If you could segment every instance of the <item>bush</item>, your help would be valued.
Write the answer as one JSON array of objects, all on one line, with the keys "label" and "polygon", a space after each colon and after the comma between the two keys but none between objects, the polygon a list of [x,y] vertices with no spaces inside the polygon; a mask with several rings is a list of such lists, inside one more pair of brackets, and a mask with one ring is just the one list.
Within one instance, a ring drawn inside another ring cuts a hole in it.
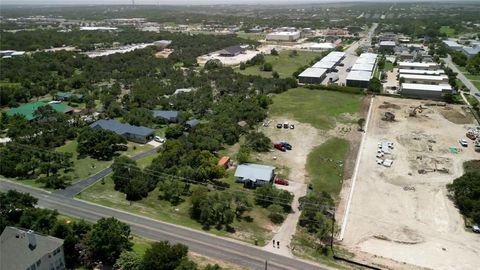
[{"label": "bush", "polygon": [[272,204],[267,208],[270,213],[269,212],[269,216],[268,216],[273,223],[278,224],[282,223],[284,220],[283,210],[282,206],[276,204]]},{"label": "bush", "polygon": [[278,51],[276,49],[272,49],[271,51],[271,55],[278,56]]},{"label": "bush", "polygon": [[270,150],[272,144],[271,140],[267,137],[261,132],[257,132],[253,131],[246,135],[246,142],[247,146],[254,150],[258,152],[266,152]]},{"label": "bush", "polygon": [[447,185],[447,188],[450,193],[452,193],[454,201],[457,206],[462,214],[471,219],[477,224],[480,224],[480,172],[469,172],[458,178],[453,181],[453,183]]},{"label": "bush", "polygon": [[273,70],[273,67],[271,63],[264,63],[262,67],[262,70],[265,71],[269,72]]}]

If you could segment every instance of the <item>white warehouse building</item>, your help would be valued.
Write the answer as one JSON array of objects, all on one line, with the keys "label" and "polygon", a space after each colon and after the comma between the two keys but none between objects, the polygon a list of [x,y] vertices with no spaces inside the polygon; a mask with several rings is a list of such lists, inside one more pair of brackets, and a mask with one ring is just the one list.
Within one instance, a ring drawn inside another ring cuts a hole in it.
[{"label": "white warehouse building", "polygon": [[431,62],[399,62],[399,69],[406,69],[425,70],[436,70],[439,68],[438,64]]},{"label": "white warehouse building", "polygon": [[319,84],[324,80],[326,76],[327,70],[322,68],[308,68],[302,72],[298,77],[300,83],[313,84]]},{"label": "white warehouse building", "polygon": [[408,74],[400,74],[399,77],[404,80],[404,83],[410,83],[431,84],[437,84],[435,85],[442,84],[448,84],[448,76],[444,75],[437,75],[439,76],[433,75],[428,75]]},{"label": "white warehouse building", "polygon": [[433,85],[427,84],[420,84],[402,83],[400,90],[401,95],[410,97],[430,99],[435,99],[439,100],[443,98],[446,94],[452,94],[452,87],[448,84]]},{"label": "white warehouse building", "polygon": [[298,31],[292,32],[288,32],[284,31],[286,32],[276,32],[270,33],[266,35],[266,40],[269,41],[295,41],[301,38],[301,33]]}]

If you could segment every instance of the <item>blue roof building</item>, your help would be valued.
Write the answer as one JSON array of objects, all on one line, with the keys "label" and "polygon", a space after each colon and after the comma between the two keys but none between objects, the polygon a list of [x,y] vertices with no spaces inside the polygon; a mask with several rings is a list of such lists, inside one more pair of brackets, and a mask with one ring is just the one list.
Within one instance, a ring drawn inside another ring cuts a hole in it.
[{"label": "blue roof building", "polygon": [[187,128],[189,129],[194,127],[198,125],[199,123],[200,125],[200,121],[196,119],[193,119],[186,122],[186,124]]},{"label": "blue roof building", "polygon": [[275,167],[264,165],[247,163],[247,164],[238,165],[234,176],[236,181],[244,183],[244,185],[253,187],[258,186],[264,185],[270,183],[274,179],[275,173]]},{"label": "blue roof building", "polygon": [[171,123],[175,123],[178,122],[178,112],[176,111],[157,110],[156,110],[152,111],[154,119],[155,118],[162,118],[166,120]]},{"label": "blue roof building", "polygon": [[153,139],[154,135],[154,129],[148,128],[149,127],[136,126],[128,124],[124,124],[119,122],[115,120],[103,120],[103,119],[95,122],[90,125],[91,128],[96,129],[100,129],[109,130],[119,135],[124,136],[128,140],[141,143],[145,143]]}]

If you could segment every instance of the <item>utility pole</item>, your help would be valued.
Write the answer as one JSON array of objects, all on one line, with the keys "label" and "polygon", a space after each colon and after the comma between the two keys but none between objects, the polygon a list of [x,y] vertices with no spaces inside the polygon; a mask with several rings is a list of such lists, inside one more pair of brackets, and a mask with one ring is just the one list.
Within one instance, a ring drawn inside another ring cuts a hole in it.
[{"label": "utility pole", "polygon": [[265,270],[267,270],[268,266],[268,262],[269,261],[265,260]]}]

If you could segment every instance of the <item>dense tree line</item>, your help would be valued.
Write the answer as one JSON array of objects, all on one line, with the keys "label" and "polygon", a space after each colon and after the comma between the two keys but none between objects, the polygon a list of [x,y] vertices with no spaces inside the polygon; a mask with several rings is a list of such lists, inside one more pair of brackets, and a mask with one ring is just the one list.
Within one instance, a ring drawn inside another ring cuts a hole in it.
[{"label": "dense tree line", "polygon": [[117,134],[111,131],[102,129],[94,129],[87,126],[79,130],[79,134],[77,139],[78,143],[77,148],[77,152],[82,156],[90,156],[96,159],[103,160],[109,160],[115,155],[117,151],[126,150],[126,145],[127,141],[124,137]]},{"label": "dense tree line", "polygon": [[480,172],[469,172],[458,178],[453,181],[453,183],[446,185],[461,213],[468,218],[472,220],[475,224],[480,224]]}]

